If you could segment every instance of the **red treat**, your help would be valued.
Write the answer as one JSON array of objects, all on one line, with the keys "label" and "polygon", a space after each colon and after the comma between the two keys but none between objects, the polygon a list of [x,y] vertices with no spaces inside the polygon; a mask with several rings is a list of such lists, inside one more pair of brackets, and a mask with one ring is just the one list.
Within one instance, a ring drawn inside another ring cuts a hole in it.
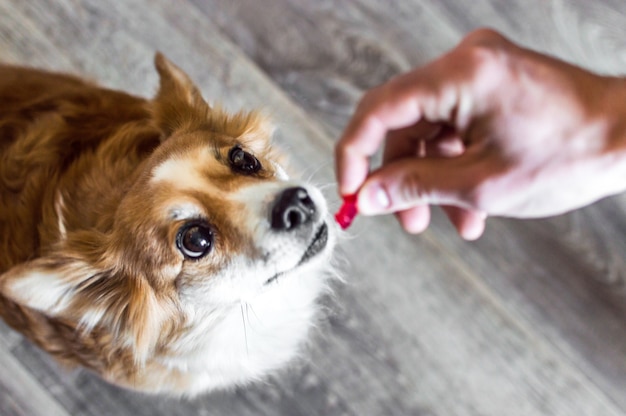
[{"label": "red treat", "polygon": [[358,212],[356,204],[357,202],[357,195],[355,194],[343,196],[343,204],[335,215],[335,220],[340,226],[343,230],[347,229],[351,224]]}]

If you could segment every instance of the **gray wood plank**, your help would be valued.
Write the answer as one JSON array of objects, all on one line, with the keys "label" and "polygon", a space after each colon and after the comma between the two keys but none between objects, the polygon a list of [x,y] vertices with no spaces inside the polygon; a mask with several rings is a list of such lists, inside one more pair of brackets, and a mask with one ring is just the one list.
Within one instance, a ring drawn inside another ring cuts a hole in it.
[{"label": "gray wood plank", "polygon": [[0,366],[3,374],[0,379],[0,415],[18,415],[27,416],[41,414],[44,410],[46,415],[55,416],[68,416],[70,415],[49,393],[38,381],[35,377],[33,373],[29,372],[10,352],[1,341],[0,344]]},{"label": "gray wood plank", "polygon": [[[347,284],[335,284],[335,293],[324,302],[328,311],[302,361],[264,383],[184,401],[141,395],[112,387],[86,372],[61,370],[49,357],[11,332],[0,329],[0,353],[9,364],[24,369],[61,408],[71,415],[320,415],[572,415],[622,415],[626,407],[619,394],[626,377],[622,359],[625,339],[622,295],[615,284],[592,278],[610,269],[613,283],[621,280],[624,248],[618,238],[625,225],[620,198],[569,216],[540,222],[490,221],[487,237],[475,244],[461,243],[439,215],[432,230],[421,237],[406,237],[389,218],[358,220],[337,253]],[[571,56],[554,25],[542,26],[548,18],[574,24],[581,18],[563,2],[539,3],[525,11],[521,3],[511,2],[510,11],[497,2],[475,2],[470,8],[453,2],[273,2],[271,7],[248,1],[204,1],[171,3],[164,0],[108,3],[95,1],[26,2],[0,0],[0,59],[81,73],[110,86],[149,96],[155,89],[156,79],[151,62],[154,49],[162,50],[198,81],[205,96],[234,108],[263,107],[279,121],[278,143],[292,156],[294,168],[319,183],[332,185],[325,190],[334,205],[331,143],[363,90],[428,59],[453,45],[466,29],[481,22],[524,35],[527,42],[548,38],[547,47]],[[7,412],[22,408],[34,414],[48,414],[46,405],[29,408],[5,386],[12,376],[0,373],[0,398]],[[584,27],[603,28],[591,12]],[[539,19],[528,29],[521,22],[524,15]],[[619,3],[603,2],[593,10],[616,8]],[[619,63],[624,55],[616,54],[606,60]],[[611,50],[624,51],[616,39]],[[605,33],[617,33],[617,25]]]}]

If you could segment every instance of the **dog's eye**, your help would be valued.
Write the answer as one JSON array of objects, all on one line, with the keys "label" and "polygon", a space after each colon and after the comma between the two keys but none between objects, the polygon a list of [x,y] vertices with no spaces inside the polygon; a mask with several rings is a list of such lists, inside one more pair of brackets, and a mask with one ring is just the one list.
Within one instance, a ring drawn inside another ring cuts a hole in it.
[{"label": "dog's eye", "polygon": [[212,247],[214,238],[212,230],[207,225],[196,222],[184,224],[178,232],[176,241],[178,249],[188,258],[197,259],[202,257],[209,253]]},{"label": "dog's eye", "polygon": [[243,174],[253,174],[257,172],[261,169],[261,165],[257,158],[251,154],[245,151],[239,146],[236,146],[230,150],[229,154],[229,158],[232,168],[236,171]]}]

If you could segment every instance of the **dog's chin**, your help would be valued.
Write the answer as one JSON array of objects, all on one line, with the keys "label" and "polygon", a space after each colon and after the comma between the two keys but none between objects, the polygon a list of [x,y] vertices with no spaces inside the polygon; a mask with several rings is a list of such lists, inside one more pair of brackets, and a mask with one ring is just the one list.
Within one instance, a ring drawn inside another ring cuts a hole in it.
[{"label": "dog's chin", "polygon": [[329,228],[325,221],[318,226],[311,239],[308,246],[295,267],[278,273],[269,278],[265,283],[265,286],[272,284],[279,280],[283,276],[294,271],[315,259],[323,254],[328,246],[329,240]]}]

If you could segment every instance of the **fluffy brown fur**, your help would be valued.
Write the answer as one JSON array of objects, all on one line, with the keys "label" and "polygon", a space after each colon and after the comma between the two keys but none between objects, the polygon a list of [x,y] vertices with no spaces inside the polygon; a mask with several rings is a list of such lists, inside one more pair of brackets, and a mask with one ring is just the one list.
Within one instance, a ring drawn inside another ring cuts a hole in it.
[{"label": "fluffy brown fur", "polygon": [[[192,302],[192,294],[204,290],[209,300],[219,288],[216,283],[207,283],[221,274],[233,280],[229,271],[237,261],[247,264],[268,255],[254,241],[253,232],[241,226],[250,216],[246,203],[228,197],[232,192],[255,187],[259,182],[280,183],[269,145],[270,127],[259,115],[244,113],[231,116],[209,107],[186,75],[159,54],[155,62],[161,78],[159,92],[154,100],[146,100],[97,86],[74,77],[13,66],[0,66],[0,314],[5,321],[65,364],[86,366],[113,383],[146,391],[191,394],[256,378],[287,360],[278,359],[268,365],[239,363],[254,358],[249,345],[244,359],[227,358],[247,370],[201,370],[201,365],[212,367],[211,356],[181,365],[180,361],[204,348],[212,355],[212,338],[229,339],[207,324],[207,340],[197,341],[201,336],[188,334],[195,328],[231,315],[244,299],[268,296],[263,285],[232,298],[217,297],[210,309]],[[181,223],[179,211],[185,211],[190,203],[215,228],[215,249],[208,258],[193,262],[183,257],[174,244]],[[235,144],[244,146],[260,160],[264,168],[254,175],[237,175],[227,166],[228,152]],[[307,325],[310,320],[308,310],[302,310]],[[317,293],[319,288],[314,284],[308,290]],[[167,166],[183,166],[182,172]],[[274,191],[262,201],[274,199]],[[320,267],[309,273],[318,275]]]}]

